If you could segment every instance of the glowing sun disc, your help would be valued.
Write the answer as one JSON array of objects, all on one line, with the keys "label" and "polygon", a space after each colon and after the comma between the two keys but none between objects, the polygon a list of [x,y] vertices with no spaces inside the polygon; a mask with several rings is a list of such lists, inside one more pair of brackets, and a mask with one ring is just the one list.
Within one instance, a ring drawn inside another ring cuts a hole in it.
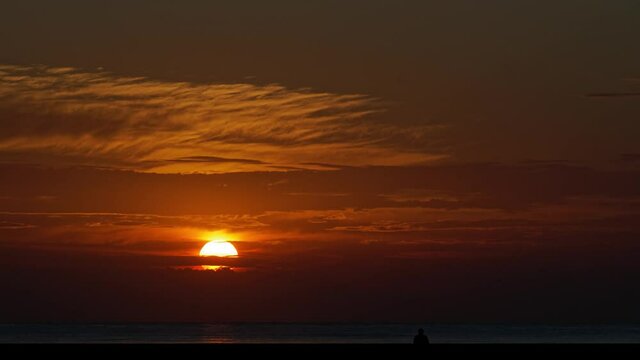
[{"label": "glowing sun disc", "polygon": [[211,256],[222,257],[237,256],[238,254],[237,250],[230,242],[222,241],[210,241],[204,245],[200,251],[200,256]]}]

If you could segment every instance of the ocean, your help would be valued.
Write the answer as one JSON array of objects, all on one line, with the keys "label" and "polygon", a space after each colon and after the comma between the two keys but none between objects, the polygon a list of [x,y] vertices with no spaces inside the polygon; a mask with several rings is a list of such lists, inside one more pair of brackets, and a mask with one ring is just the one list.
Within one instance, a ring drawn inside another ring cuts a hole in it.
[{"label": "ocean", "polygon": [[236,343],[240,344],[257,343],[278,344],[311,343],[337,344],[346,343],[360,344],[383,343],[410,343],[418,328],[423,327],[432,343],[452,343],[463,344],[486,343],[540,343],[544,344],[563,343],[640,343],[640,326],[528,326],[506,325],[432,325],[410,324],[306,324],[284,323],[241,323],[237,324],[80,324],[66,325],[43,324],[39,325],[27,324],[0,324],[0,343]]}]

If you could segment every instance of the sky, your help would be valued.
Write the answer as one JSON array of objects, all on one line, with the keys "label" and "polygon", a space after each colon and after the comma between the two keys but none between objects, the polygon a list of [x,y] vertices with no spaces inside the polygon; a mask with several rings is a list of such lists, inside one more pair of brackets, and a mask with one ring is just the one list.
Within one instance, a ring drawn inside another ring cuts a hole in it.
[{"label": "sky", "polygon": [[[640,251],[640,45],[640,4],[636,1],[315,1],[69,1],[28,0],[7,2],[0,14],[0,294],[0,322],[214,322],[218,321],[496,323],[636,323],[640,321],[638,276]],[[213,238],[230,240],[238,250],[238,257],[198,257],[201,246]]]}]

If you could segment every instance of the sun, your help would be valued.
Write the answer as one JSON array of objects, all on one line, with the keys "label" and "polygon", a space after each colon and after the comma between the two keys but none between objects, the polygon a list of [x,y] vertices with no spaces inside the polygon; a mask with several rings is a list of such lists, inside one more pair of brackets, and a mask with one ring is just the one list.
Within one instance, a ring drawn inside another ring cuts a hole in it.
[{"label": "sun", "polygon": [[213,232],[208,232],[200,234],[200,239],[208,241],[201,249],[199,255],[205,257],[213,256],[216,257],[231,257],[238,256],[237,250],[230,240],[234,240],[235,236],[224,231],[217,231]]},{"label": "sun", "polygon": [[209,256],[224,257],[237,256],[238,252],[232,243],[222,240],[213,240],[206,243],[201,249],[199,255],[202,256]]}]

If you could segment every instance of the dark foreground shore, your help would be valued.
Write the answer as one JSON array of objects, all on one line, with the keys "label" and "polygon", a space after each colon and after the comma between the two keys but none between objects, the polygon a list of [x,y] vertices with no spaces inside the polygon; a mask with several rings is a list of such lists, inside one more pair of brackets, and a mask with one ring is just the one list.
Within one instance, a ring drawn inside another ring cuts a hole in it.
[{"label": "dark foreground shore", "polygon": [[179,356],[189,355],[216,356],[257,356],[261,357],[276,356],[299,356],[346,355],[350,354],[375,358],[383,354],[397,356],[419,354],[443,355],[461,353],[477,353],[508,354],[521,353],[526,354],[549,353],[617,353],[640,352],[640,344],[434,344],[426,346],[417,346],[409,344],[258,344],[216,344],[212,345],[204,344],[2,344],[0,349],[19,352],[22,356],[37,355],[45,355],[49,357],[58,355],[83,357],[98,355],[109,357],[118,357],[138,354],[146,358],[150,356],[165,356],[173,353]]}]

